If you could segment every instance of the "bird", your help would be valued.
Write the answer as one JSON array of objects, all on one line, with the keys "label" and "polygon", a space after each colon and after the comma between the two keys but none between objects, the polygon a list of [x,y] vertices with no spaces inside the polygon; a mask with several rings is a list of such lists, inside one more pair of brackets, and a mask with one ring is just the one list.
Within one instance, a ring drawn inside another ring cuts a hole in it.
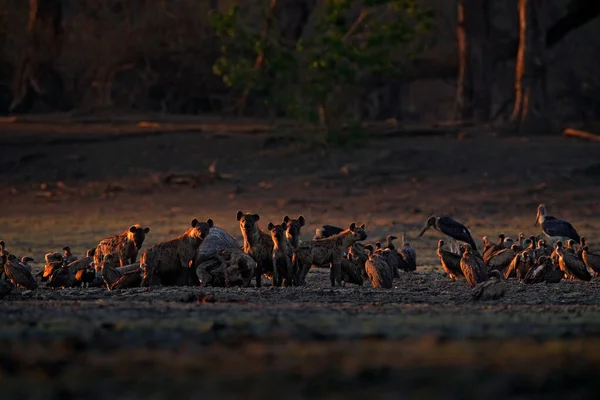
[{"label": "bird", "polygon": [[521,232],[518,234],[518,238],[517,243],[522,249],[524,247],[524,243],[525,235],[523,232]]},{"label": "bird", "polygon": [[366,278],[367,277],[365,269],[365,264],[368,259],[368,254],[364,247],[364,245],[356,241],[349,249],[347,257],[348,259],[358,266],[358,268],[362,276]]},{"label": "bird", "polygon": [[514,244],[514,240],[510,237],[505,237],[503,244],[503,247],[506,249],[510,249],[513,244]]},{"label": "bird", "polygon": [[545,240],[544,239],[540,239],[537,243],[538,243],[535,253],[535,254],[538,259],[542,256],[549,256],[553,253],[553,249],[552,247],[547,245]]},{"label": "bird", "polygon": [[72,254],[69,246],[65,246],[64,248],[63,246],[63,259],[66,259],[67,264],[69,264],[72,262],[77,260],[77,257]]},{"label": "bird", "polygon": [[575,247],[576,243],[573,239],[569,239],[568,241],[567,239],[567,247],[566,245],[565,251],[570,253],[576,255],[576,251]]},{"label": "bird", "polygon": [[[400,253],[395,249],[391,249],[387,248],[383,249],[380,248],[380,250],[375,249],[374,254],[375,254],[383,258],[390,268],[393,276],[393,278],[399,278],[399,268],[406,271],[410,268],[405,261]],[[378,242],[377,241],[376,246]]]},{"label": "bird", "polygon": [[[447,216],[436,217],[432,215],[426,222],[418,237],[420,237],[431,227],[442,233],[447,237],[450,244],[450,251],[454,251],[452,244],[458,241],[466,243],[470,245],[473,251],[477,251],[477,247],[468,229],[464,225]],[[456,248],[454,252],[458,251]]]},{"label": "bird", "polygon": [[548,256],[541,256],[538,261],[538,265],[533,267],[527,272],[522,282],[526,284],[531,284],[540,283],[546,281],[546,278],[550,276],[554,270],[553,264],[551,260]]},{"label": "bird", "polygon": [[592,275],[588,269],[587,265],[582,261],[578,259],[576,255],[566,252],[562,245],[562,241],[557,241],[556,246],[556,253],[558,257],[558,264],[561,270],[571,279],[577,279],[585,281],[589,281],[592,279]]},{"label": "bird", "polygon": [[[88,268],[76,270],[75,275],[74,286],[78,286],[82,287],[86,286],[89,287],[96,277],[96,273],[95,272],[93,266],[89,265]],[[74,271],[71,267],[72,264],[69,264],[69,268],[72,273]]]},{"label": "bird", "polygon": [[25,265],[24,265],[12,254],[10,254],[3,250],[4,256],[5,254],[7,258],[4,267],[4,272],[13,285],[18,287],[22,287],[29,290],[34,290],[39,286],[35,279]]},{"label": "bird", "polygon": [[85,270],[88,269],[93,262],[93,255],[92,253],[89,249],[86,255],[86,256],[76,260],[69,263],[68,264],[69,269],[73,272],[76,273],[81,270]]},{"label": "bird", "polygon": [[341,263],[342,273],[342,280],[344,285],[347,283],[358,284],[356,285],[363,286],[363,278],[361,274],[361,269],[359,264],[354,262],[354,261],[347,258],[343,258]]},{"label": "bird", "polygon": [[501,273],[505,272],[517,254],[518,245],[514,244],[509,248],[500,250],[496,252],[490,257],[486,263],[490,270],[497,270]]},{"label": "bird", "polygon": [[48,281],[54,272],[56,270],[62,266],[63,262],[63,255],[57,252],[52,252],[45,255],[45,265],[44,269],[41,274],[41,281],[43,282]]},{"label": "bird", "polygon": [[75,274],[70,271],[67,264],[67,260],[63,259],[61,267],[54,270],[48,279],[47,286],[55,288],[68,288],[73,287],[75,279]]},{"label": "bird", "polygon": [[402,238],[403,246],[401,250],[400,249],[400,254],[409,268],[405,271],[415,271],[416,269],[417,257],[416,252],[409,242],[405,240],[405,233]]},{"label": "bird", "polygon": [[386,244],[385,248],[391,249],[395,249],[395,246],[393,242],[395,240],[399,238],[393,235],[388,235],[386,238]]},{"label": "bird", "polygon": [[504,243],[505,235],[501,233],[498,237],[497,243],[493,245],[489,246],[489,244],[485,249],[482,255],[483,259],[486,264],[493,254],[499,251],[504,249]]},{"label": "bird", "polygon": [[32,270],[31,266],[27,263],[31,262],[35,262],[33,258],[28,256],[23,256],[21,260],[21,264],[23,264],[31,274]]},{"label": "bird", "polygon": [[593,270],[596,275],[600,275],[600,254],[591,253],[587,245],[582,248],[582,259],[586,266],[592,270]]},{"label": "bird", "polygon": [[473,288],[479,283],[486,281],[488,278],[487,273],[487,269],[482,259],[472,252],[474,251],[469,244],[465,244],[465,251],[460,261],[460,266],[463,273],[466,279],[468,284]]},{"label": "bird", "polygon": [[510,264],[508,268],[505,273],[504,278],[515,277],[520,281],[524,278],[529,271],[534,265],[534,262],[531,251],[525,250],[516,255]]},{"label": "bird", "polygon": [[472,291],[472,298],[475,300],[494,300],[503,297],[505,294],[507,287],[502,275],[498,270],[492,270],[488,275],[490,279],[480,283],[475,286]]},{"label": "bird", "polygon": [[536,219],[534,226],[540,225],[544,234],[554,243],[559,240],[564,241],[571,239],[575,240],[576,244],[580,242],[580,236],[572,225],[572,224],[566,221],[558,219],[552,216],[547,215],[545,203],[538,204]]},{"label": "bird", "polygon": [[451,252],[444,249],[445,241],[439,239],[436,253],[440,259],[440,262],[444,271],[447,273],[451,280],[455,280],[461,278],[465,278],[460,265],[461,256],[457,254]]},{"label": "bird", "polygon": [[392,270],[386,262],[383,257],[374,254],[374,248],[371,244],[364,247],[369,254],[369,258],[365,264],[366,272],[368,277],[371,282],[373,288],[392,288]]},{"label": "bird", "polygon": [[586,238],[582,236],[580,239],[579,247],[578,248],[576,253],[579,259],[583,260],[582,256],[583,248],[586,247]]}]

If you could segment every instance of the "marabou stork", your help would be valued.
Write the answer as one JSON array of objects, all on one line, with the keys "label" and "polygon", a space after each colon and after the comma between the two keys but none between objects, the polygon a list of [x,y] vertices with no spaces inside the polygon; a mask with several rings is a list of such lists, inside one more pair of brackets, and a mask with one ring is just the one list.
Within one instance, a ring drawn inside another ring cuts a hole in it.
[{"label": "marabou stork", "polygon": [[477,247],[468,229],[462,224],[447,216],[436,217],[432,215],[427,221],[419,236],[420,237],[431,227],[432,227],[445,235],[450,243],[450,250],[456,253],[458,252],[458,246],[456,245],[456,241],[464,242],[470,245],[472,250],[476,252],[477,251]]},{"label": "marabou stork", "polygon": [[571,239],[575,240],[576,244],[580,242],[580,236],[575,229],[569,222],[555,218],[555,217],[547,215],[546,211],[546,207],[543,203],[538,205],[536,219],[534,226],[540,225],[544,234],[551,239],[554,243],[559,240],[564,241]]}]

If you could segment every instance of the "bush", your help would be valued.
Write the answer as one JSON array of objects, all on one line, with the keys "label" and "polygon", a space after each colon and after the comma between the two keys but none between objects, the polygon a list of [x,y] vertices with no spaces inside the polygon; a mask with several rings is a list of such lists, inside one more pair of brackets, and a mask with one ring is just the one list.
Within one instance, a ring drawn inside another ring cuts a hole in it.
[{"label": "bush", "polygon": [[273,25],[273,7],[263,10],[262,22],[250,17],[248,10],[234,4],[227,12],[212,14],[212,27],[222,43],[220,55],[212,70],[222,78],[225,84],[237,90],[244,98],[253,92],[261,92],[270,107],[292,117],[320,127],[327,141],[344,140],[360,126],[361,114],[353,112],[355,103],[371,89],[373,80],[398,79],[407,63],[425,49],[425,38],[433,20],[432,11],[418,8],[415,0],[326,0],[314,11],[313,32],[292,42],[281,35],[281,30]]}]

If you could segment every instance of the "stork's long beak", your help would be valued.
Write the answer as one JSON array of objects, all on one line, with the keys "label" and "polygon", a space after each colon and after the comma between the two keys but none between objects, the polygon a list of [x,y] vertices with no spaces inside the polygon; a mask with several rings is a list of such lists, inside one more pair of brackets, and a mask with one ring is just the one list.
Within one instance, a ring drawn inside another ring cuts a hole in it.
[{"label": "stork's long beak", "polygon": [[420,238],[427,230],[428,230],[430,226],[428,225],[426,225],[422,230],[419,235]]}]

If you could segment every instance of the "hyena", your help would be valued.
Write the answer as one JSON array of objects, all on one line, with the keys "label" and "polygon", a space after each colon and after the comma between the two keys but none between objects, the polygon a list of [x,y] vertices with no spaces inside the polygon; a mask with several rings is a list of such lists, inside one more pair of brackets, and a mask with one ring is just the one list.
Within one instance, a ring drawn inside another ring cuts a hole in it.
[{"label": "hyena", "polygon": [[284,221],[281,225],[275,225],[271,223],[268,224],[268,230],[270,231],[274,247],[272,256],[274,273],[274,285],[279,286],[292,286],[294,273],[292,266],[292,258],[293,250],[291,244],[286,236],[287,226]]},{"label": "hyena", "polygon": [[312,265],[330,265],[330,275],[331,285],[335,287],[336,281],[339,287],[342,279],[341,272],[341,264],[346,250],[356,242],[364,240],[367,238],[364,224],[358,227],[353,222],[347,230],[327,238],[308,242],[303,242],[296,251],[293,258],[293,262],[298,272],[297,280],[298,284],[305,284],[305,277]]},{"label": "hyena", "polygon": [[118,256],[120,262],[120,266],[124,266],[130,264],[135,263],[138,253],[142,246],[146,235],[151,230],[147,227],[143,228],[138,224],[132,226],[127,230],[120,234],[103,239],[97,246],[94,255],[94,261],[97,265],[101,264],[106,254],[114,254]]},{"label": "hyena", "polygon": [[[273,268],[273,263],[272,258],[274,245],[271,236],[260,229],[257,224],[260,218],[259,214],[251,214],[238,211],[237,215],[237,219],[240,223],[240,229],[244,239],[243,249],[245,253],[251,256],[257,264],[255,275],[256,279],[256,286],[261,288],[261,278],[264,273],[272,279],[274,273]],[[273,285],[275,285],[275,279],[273,279]]]},{"label": "hyena", "polygon": [[166,286],[171,285],[175,285],[188,284],[190,271],[198,248],[213,226],[213,220],[209,219],[205,222],[201,222],[196,219],[191,221],[191,227],[179,237],[160,243],[153,245],[145,251],[140,259],[140,264],[142,267],[142,286],[147,286],[161,284]]},{"label": "hyena", "polygon": [[287,225],[286,232],[286,236],[288,240],[294,249],[298,248],[300,241],[300,232],[302,227],[305,226],[305,218],[300,214],[296,219],[292,219],[287,215],[283,218],[283,222]]}]

